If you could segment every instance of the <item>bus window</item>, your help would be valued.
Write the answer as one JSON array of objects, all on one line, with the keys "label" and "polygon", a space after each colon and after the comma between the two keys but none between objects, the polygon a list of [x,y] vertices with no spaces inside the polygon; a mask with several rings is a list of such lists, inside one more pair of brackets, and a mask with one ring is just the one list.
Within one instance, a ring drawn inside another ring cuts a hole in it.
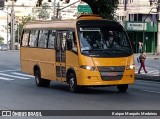
[{"label": "bus window", "polygon": [[70,50],[77,52],[77,43],[75,35],[75,32],[73,31],[69,31],[68,33],[67,44],[67,48]]},{"label": "bus window", "polygon": [[61,45],[61,40],[62,34],[60,33],[57,34],[56,46],[56,50],[59,51],[61,50],[60,43]]},{"label": "bus window", "polygon": [[66,32],[63,32],[62,41],[62,51],[65,51],[66,47],[66,36],[67,36]]},{"label": "bus window", "polygon": [[38,30],[33,30],[30,32],[29,45],[31,47],[37,47],[37,43],[38,35]]},{"label": "bus window", "polygon": [[[107,29],[107,28],[103,26],[101,27],[88,27],[82,28],[84,27],[79,28],[79,32],[80,44],[82,54],[88,55],[92,54],[96,55],[98,53],[99,56],[110,57],[117,57],[117,56],[121,57],[130,55],[132,52],[132,50],[130,46],[129,40],[124,30],[123,29],[119,29],[112,27],[114,28],[110,28],[111,30]],[[114,44],[108,45],[109,39],[109,32],[112,30],[113,34],[112,33],[112,38],[114,42]]]},{"label": "bus window", "polygon": [[90,42],[89,43],[90,39],[89,36],[84,33],[86,32],[81,32],[80,35],[80,39],[81,51],[86,50],[87,50],[91,49]]},{"label": "bus window", "polygon": [[78,45],[76,40],[75,33],[74,31],[72,34],[72,39],[73,45],[72,50],[76,52],[77,52],[77,45]]},{"label": "bus window", "polygon": [[22,42],[22,46],[28,46],[29,33],[29,31],[24,31],[23,34]]},{"label": "bus window", "polygon": [[65,57],[66,43],[66,37],[67,39],[66,35],[67,37],[67,32],[65,31],[59,31],[57,32],[56,47],[56,62],[65,62]]},{"label": "bus window", "polygon": [[48,34],[48,30],[40,30],[38,43],[38,47],[45,48],[47,47],[47,42]]},{"label": "bus window", "polygon": [[56,35],[56,30],[51,30],[49,34],[48,47],[49,48],[54,48]]}]

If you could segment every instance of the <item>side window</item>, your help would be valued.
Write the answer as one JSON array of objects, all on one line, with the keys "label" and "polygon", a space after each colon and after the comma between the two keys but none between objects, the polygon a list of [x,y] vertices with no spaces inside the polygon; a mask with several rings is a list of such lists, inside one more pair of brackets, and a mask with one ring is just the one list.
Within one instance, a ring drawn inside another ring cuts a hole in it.
[{"label": "side window", "polygon": [[30,32],[29,45],[31,47],[37,47],[37,43],[38,35],[38,30],[33,30]]},{"label": "side window", "polygon": [[22,41],[22,46],[28,46],[29,33],[29,30],[23,32]]},{"label": "side window", "polygon": [[62,38],[62,42],[61,47],[62,45],[62,50],[65,51],[66,47],[66,39],[67,33],[65,32],[63,32]]},{"label": "side window", "polygon": [[55,44],[56,34],[56,30],[51,30],[49,36],[48,44],[48,48],[54,48]]},{"label": "side window", "polygon": [[[76,41],[75,32],[74,31],[70,31],[68,32],[68,38],[67,39],[68,42],[67,43],[69,43],[67,44],[68,47],[71,47],[71,50],[75,51],[75,52],[77,52],[77,41]],[[70,46],[70,45],[72,45]],[[70,49],[70,48],[69,49]]]},{"label": "side window", "polygon": [[38,47],[45,48],[47,47],[47,43],[48,35],[48,30],[40,30],[39,34]]},{"label": "side window", "polygon": [[61,45],[62,33],[57,33],[56,46],[56,50],[59,50],[57,51],[61,50],[61,47],[60,43]]}]

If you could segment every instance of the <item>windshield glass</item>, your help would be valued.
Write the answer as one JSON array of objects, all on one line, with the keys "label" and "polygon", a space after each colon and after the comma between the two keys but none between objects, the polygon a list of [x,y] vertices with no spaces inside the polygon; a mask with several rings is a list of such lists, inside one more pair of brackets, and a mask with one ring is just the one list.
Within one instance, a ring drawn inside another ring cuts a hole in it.
[{"label": "windshield glass", "polygon": [[109,29],[106,27],[79,27],[78,34],[79,34],[81,53],[85,55],[96,56],[104,56],[102,57],[111,56],[127,56],[131,54],[132,52],[131,46],[130,45],[129,40],[124,30],[123,29],[113,28]]}]

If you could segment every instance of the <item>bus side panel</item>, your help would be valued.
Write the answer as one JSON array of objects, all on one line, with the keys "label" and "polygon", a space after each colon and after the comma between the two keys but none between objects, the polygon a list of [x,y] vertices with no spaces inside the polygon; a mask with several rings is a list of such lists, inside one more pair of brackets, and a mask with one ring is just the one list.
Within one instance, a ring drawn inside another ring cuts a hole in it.
[{"label": "bus side panel", "polygon": [[34,75],[33,68],[35,64],[38,64],[38,59],[37,61],[31,56],[35,56],[37,52],[33,52],[33,50],[36,51],[35,47],[34,49],[32,48],[33,49],[25,47],[21,47],[20,50],[20,56],[21,68],[22,72],[32,75]]},{"label": "bus side panel", "polygon": [[35,48],[31,48],[21,47],[21,67],[22,71],[29,74],[34,75],[34,66],[37,65],[38,65],[41,71],[41,77],[47,79],[54,80],[55,78],[55,50],[51,49],[46,49],[40,48],[42,49]]},{"label": "bus side panel", "polygon": [[[66,51],[66,71],[70,68],[73,68],[75,71],[77,78],[79,74],[77,73],[79,73],[78,70],[79,65],[78,56],[77,54],[70,51]],[[68,72],[66,72],[66,73],[67,73]]]}]

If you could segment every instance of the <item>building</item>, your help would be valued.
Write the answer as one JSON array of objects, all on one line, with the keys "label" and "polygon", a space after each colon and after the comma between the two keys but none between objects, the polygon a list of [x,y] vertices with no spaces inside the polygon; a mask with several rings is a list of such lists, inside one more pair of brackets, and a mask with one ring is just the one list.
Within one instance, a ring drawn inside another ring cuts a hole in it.
[{"label": "building", "polygon": [[[35,14],[34,10],[38,8],[36,6],[37,0],[18,0],[15,2],[13,2],[15,17],[14,18],[14,30],[15,32],[18,28],[18,25],[21,20],[23,17],[28,17],[26,16],[30,15],[38,19],[37,14]],[[2,12],[0,9],[0,15],[1,13],[0,20],[0,32],[1,30],[0,34],[4,39],[4,44],[6,44],[8,40],[9,42],[10,40],[10,32],[8,28],[8,32],[7,34],[7,26],[11,21],[11,16],[10,16],[12,8],[12,1],[10,0],[7,1],[9,2],[5,2],[5,6]],[[50,14],[49,20],[51,20],[51,18],[53,15],[53,11],[51,8],[49,12]],[[49,3],[49,6],[53,6],[52,3]],[[49,0],[44,0],[42,1],[46,2]],[[10,26],[8,26],[9,29]]]},{"label": "building", "polygon": [[152,53],[156,53],[157,45],[158,45],[157,36],[157,10],[156,8],[157,4],[157,0],[119,0],[119,4],[118,9],[116,12],[117,20],[121,22],[123,24],[129,35],[130,40],[131,38],[131,43],[135,53],[139,52],[138,51],[138,42],[143,42],[144,50],[145,52]]},{"label": "building", "polygon": [[[35,7],[36,3],[36,0],[24,0],[26,1],[19,0],[15,1],[17,2],[13,2],[14,8],[15,17],[14,18],[14,26],[15,24],[14,30],[16,31],[18,27],[17,25],[19,21],[20,18],[27,16],[30,14],[32,14],[32,8]],[[11,26],[7,25],[11,22],[11,17],[12,1],[10,0],[7,1],[9,2],[5,2],[5,6],[2,12],[0,9],[0,15],[1,13],[0,20],[0,24],[1,22],[0,29],[1,30],[0,34],[4,39],[4,44],[7,44],[7,41],[10,41],[10,32],[9,27]],[[8,33],[7,30],[7,26],[8,28]]]},{"label": "building", "polygon": [[[6,16],[5,18],[6,13],[0,13],[1,14],[0,19],[0,36],[4,38],[4,39],[3,43],[6,44],[7,44],[7,21]],[[9,35],[8,40],[10,37]]]}]

